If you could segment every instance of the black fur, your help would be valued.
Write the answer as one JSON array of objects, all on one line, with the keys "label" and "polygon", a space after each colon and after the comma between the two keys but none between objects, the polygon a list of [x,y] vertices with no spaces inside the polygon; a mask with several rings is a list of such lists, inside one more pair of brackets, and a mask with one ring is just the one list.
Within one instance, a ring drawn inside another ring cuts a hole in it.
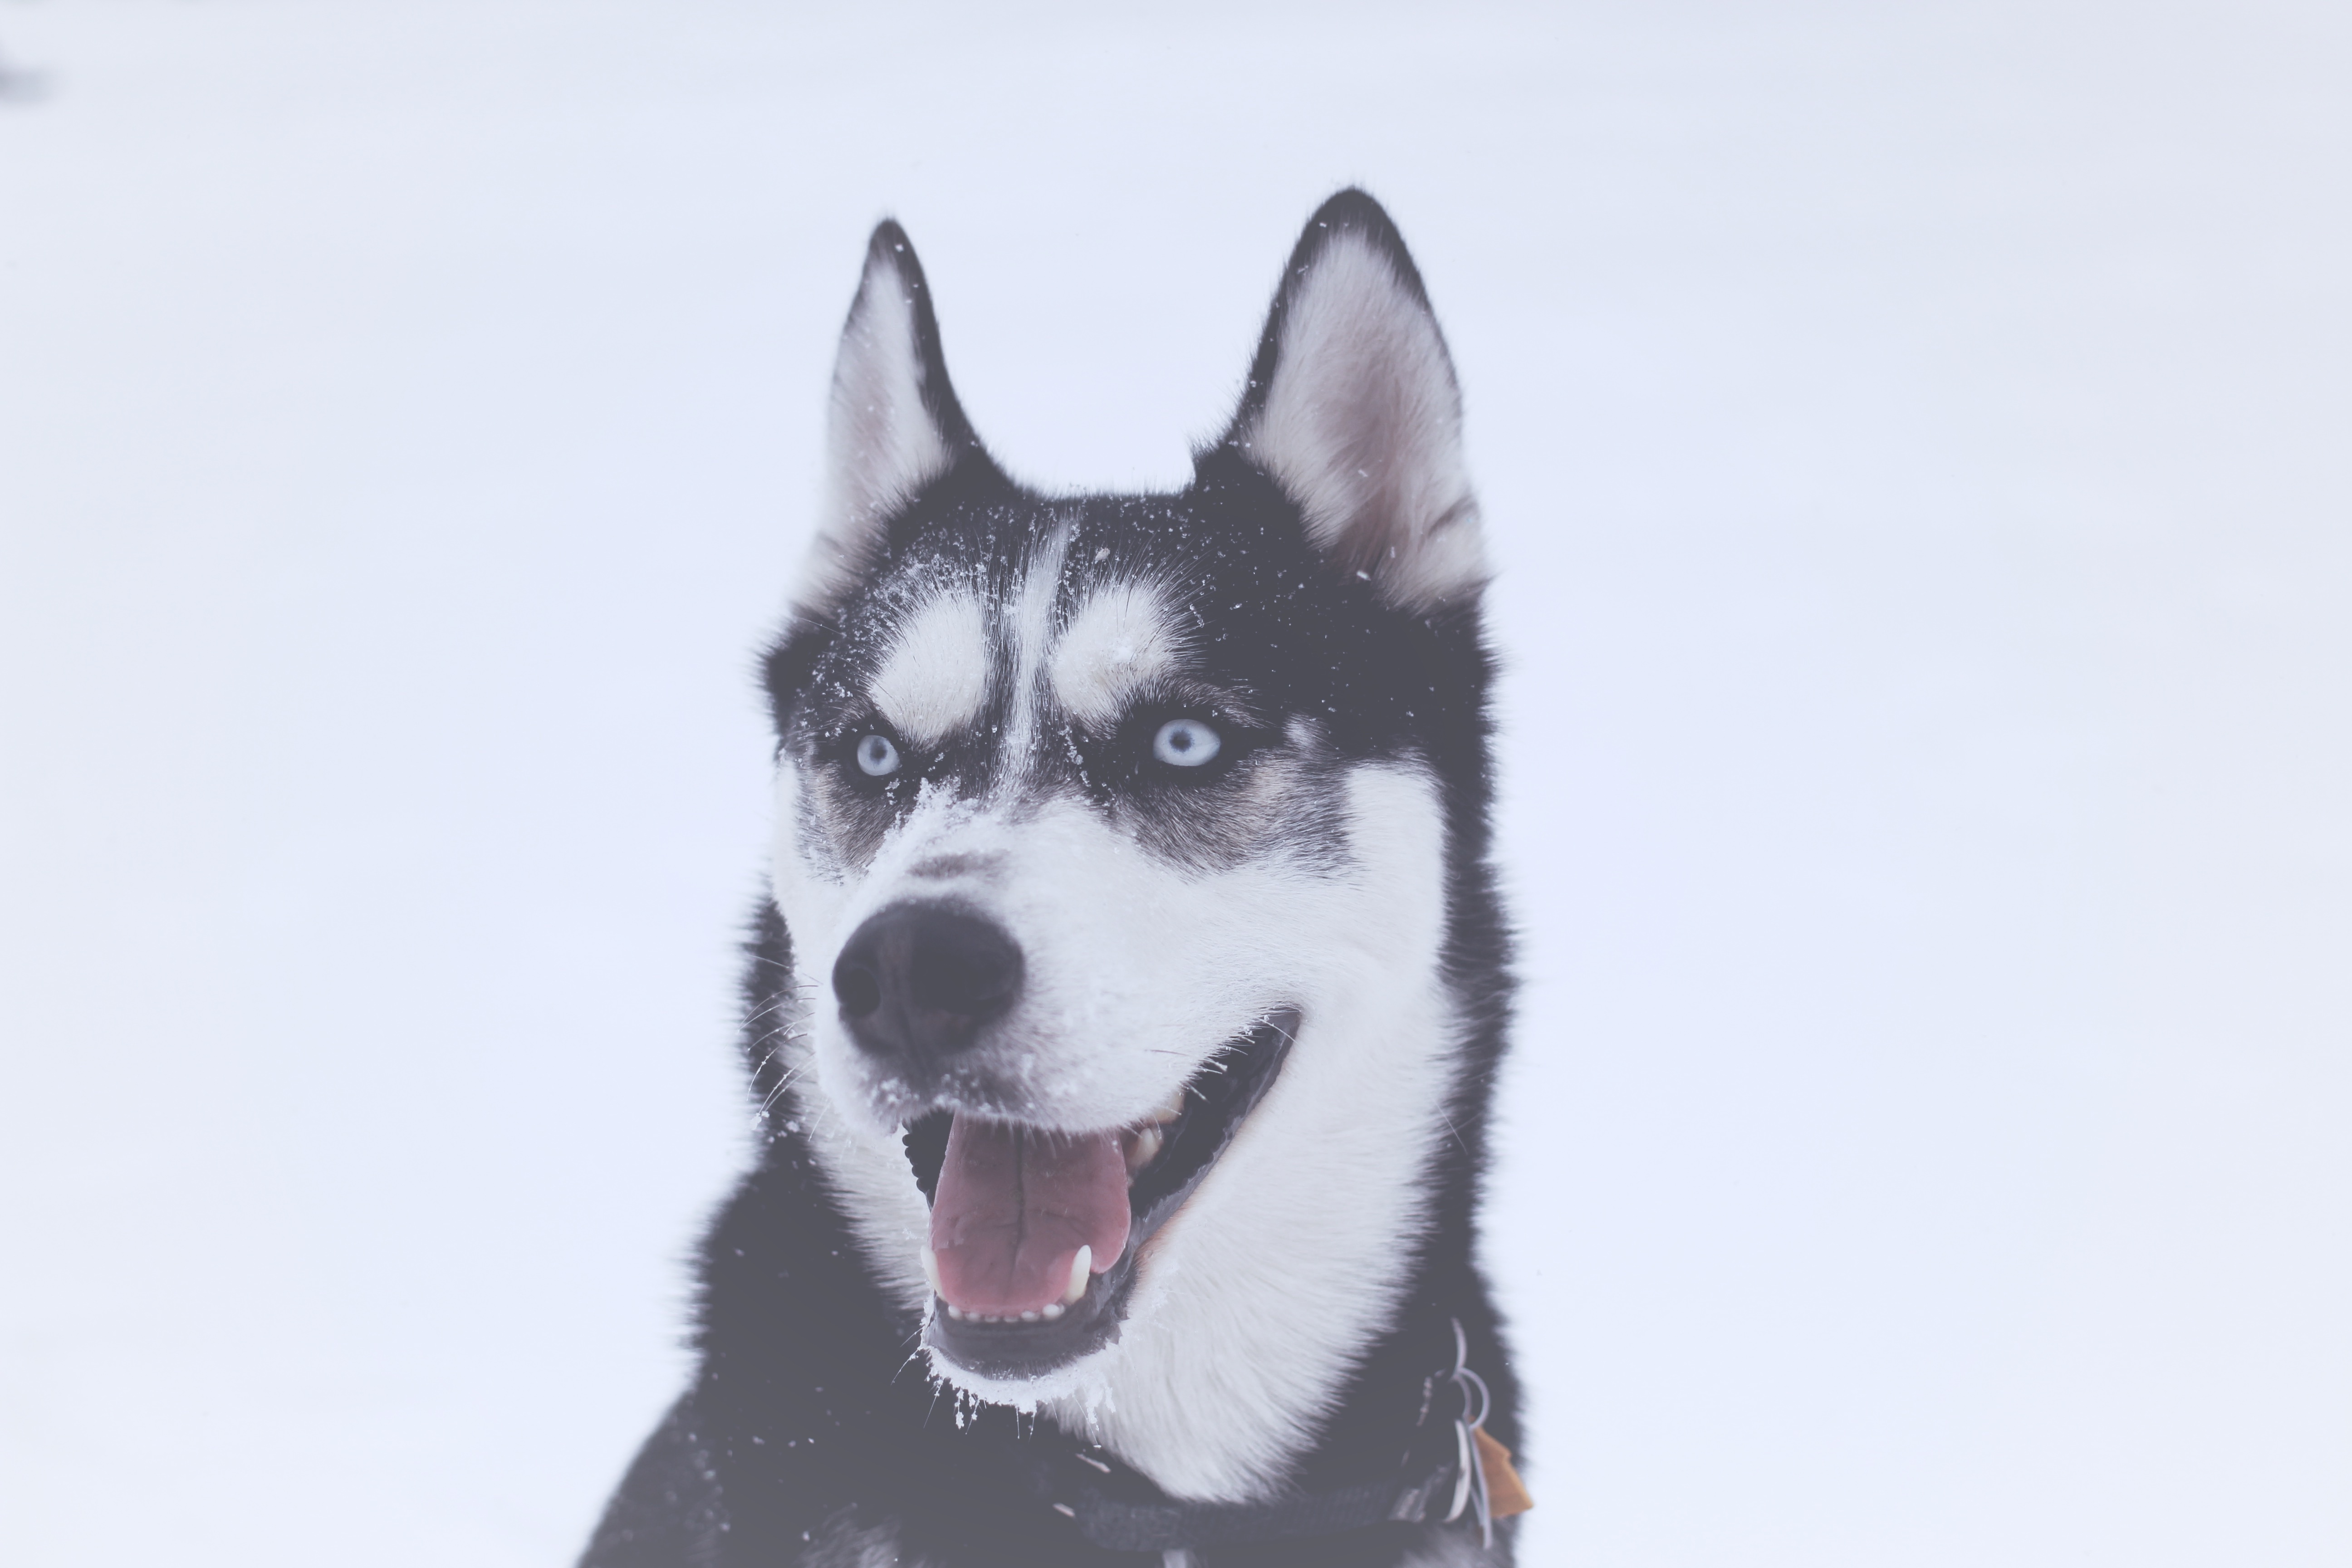
[{"label": "black fur", "polygon": [[[1417,753],[1442,781],[1449,836],[1447,976],[1473,1026],[1437,1165],[1434,1224],[1418,1241],[1402,1319],[1367,1351],[1335,1415],[1314,1435],[1294,1480],[1309,1492],[1394,1473],[1415,1433],[1432,1374],[1450,1365],[1454,1319],[1495,1397],[1486,1429],[1514,1451],[1521,1447],[1518,1392],[1486,1286],[1475,1267],[1475,1206],[1486,1159],[1491,1090],[1509,1016],[1508,942],[1489,864],[1488,690],[1492,670],[1474,602],[1426,617],[1385,607],[1362,578],[1328,562],[1307,541],[1297,509],[1229,437],[1198,455],[1194,482],[1177,495],[1051,500],[1022,490],[997,470],[952,404],[926,290],[918,290],[929,395],[960,457],[889,528],[868,583],[916,566],[1002,574],[1042,528],[1076,519],[1064,590],[1096,572],[1181,583],[1207,627],[1200,679],[1277,729],[1295,715],[1311,719],[1325,764]],[[863,1531],[895,1541],[898,1562],[944,1568],[1049,1568],[1160,1562],[1090,1546],[1023,1482],[1024,1460],[1066,1448],[1069,1439],[1003,1408],[970,1408],[933,1384],[916,1349],[920,1324],[877,1288],[802,1135],[781,1110],[765,1120],[756,1166],[722,1210],[702,1249],[696,1379],[631,1468],[583,1559],[583,1568],[855,1563]],[[765,662],[781,747],[817,751],[862,723],[833,672],[863,658],[860,616],[887,613],[855,601],[794,625]],[[771,905],[757,915],[744,993],[746,1067],[762,1105],[781,1104],[779,1041],[801,1016],[789,934]],[[1342,1535],[1194,1552],[1200,1568],[1370,1568],[1402,1563],[1437,1534],[1459,1537],[1466,1526],[1381,1525]],[[1212,816],[1048,747],[1037,788],[1081,789],[1171,856],[1198,855]],[[1336,228],[1370,235],[1420,298],[1421,282],[1384,213],[1361,192],[1343,192],[1318,212],[1294,256],[1244,395],[1244,416],[1264,397],[1293,282]],[[942,776],[989,766],[985,757],[948,754],[923,761]],[[903,235],[886,224],[874,245],[894,247],[919,285]],[[1080,757],[1110,756],[1116,737],[1080,737]],[[893,807],[877,795],[871,829],[878,837]],[[1509,1524],[1498,1528],[1495,1562],[1508,1561]]]}]

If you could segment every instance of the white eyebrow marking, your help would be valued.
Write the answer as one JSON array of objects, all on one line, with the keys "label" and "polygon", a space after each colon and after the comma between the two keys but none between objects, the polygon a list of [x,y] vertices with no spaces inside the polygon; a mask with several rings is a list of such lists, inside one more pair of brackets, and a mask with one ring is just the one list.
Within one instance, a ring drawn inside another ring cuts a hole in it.
[{"label": "white eyebrow marking", "polygon": [[1181,641],[1155,590],[1148,584],[1131,583],[1105,588],[1089,598],[1070,621],[1053,655],[1049,671],[1058,701],[1076,720],[1098,728],[1115,721],[1134,692],[1165,673],[1181,651]]},{"label": "white eyebrow marking", "polygon": [[978,717],[986,697],[988,650],[986,616],[979,599],[958,593],[935,598],[919,608],[901,628],[898,640],[869,686],[873,703],[908,742],[930,747]]},{"label": "white eyebrow marking", "polygon": [[1033,554],[1017,600],[1006,620],[1014,664],[1012,704],[1003,752],[1015,774],[1023,771],[1036,733],[1036,685],[1058,589],[1063,563],[1074,530],[1071,521],[1064,518]]}]

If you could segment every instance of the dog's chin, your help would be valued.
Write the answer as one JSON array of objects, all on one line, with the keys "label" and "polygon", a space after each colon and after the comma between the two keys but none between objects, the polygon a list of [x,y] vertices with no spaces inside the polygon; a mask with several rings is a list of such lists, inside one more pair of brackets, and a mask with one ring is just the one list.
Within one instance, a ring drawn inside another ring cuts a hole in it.
[{"label": "dog's chin", "polygon": [[[952,1305],[936,1278],[923,1341],[936,1370],[967,1392],[992,1402],[1027,1405],[1062,1394],[1084,1363],[1118,1340],[1136,1283],[1139,1255],[1207,1177],[1278,1073],[1300,1023],[1297,1009],[1282,1009],[1214,1052],[1161,1118],[1113,1133],[1129,1170],[1125,1243],[1114,1261],[1073,1269],[1082,1275],[1055,1300],[1027,1310],[992,1311]],[[903,1140],[908,1161],[926,1199],[936,1204],[957,1113],[943,1108],[922,1115],[905,1128]]]}]

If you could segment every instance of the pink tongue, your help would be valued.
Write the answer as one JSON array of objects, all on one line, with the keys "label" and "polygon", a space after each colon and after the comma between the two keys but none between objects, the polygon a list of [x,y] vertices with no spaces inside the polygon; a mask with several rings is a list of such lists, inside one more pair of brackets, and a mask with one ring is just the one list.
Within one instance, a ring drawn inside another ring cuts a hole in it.
[{"label": "pink tongue", "polygon": [[937,1256],[941,1296],[962,1311],[1005,1315],[1039,1310],[1064,1297],[1077,1248],[1090,1245],[1095,1272],[1109,1268],[1124,1248],[1129,1219],[1128,1171],[1115,1131],[1064,1137],[979,1121],[958,1112],[954,1119],[931,1211],[930,1244]]}]

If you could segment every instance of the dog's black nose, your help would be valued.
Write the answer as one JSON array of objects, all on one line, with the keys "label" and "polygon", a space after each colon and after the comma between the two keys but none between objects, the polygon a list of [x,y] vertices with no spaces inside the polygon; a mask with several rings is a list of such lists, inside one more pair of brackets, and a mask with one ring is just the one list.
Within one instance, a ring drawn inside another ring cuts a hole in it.
[{"label": "dog's black nose", "polygon": [[990,921],[935,904],[898,903],[870,917],[849,939],[834,967],[832,981],[844,1020],[861,1046],[874,1054],[901,1058],[912,1064],[930,1063],[968,1047],[981,1026],[1006,1011],[1019,993],[1023,972],[1022,952],[1007,932]]}]

